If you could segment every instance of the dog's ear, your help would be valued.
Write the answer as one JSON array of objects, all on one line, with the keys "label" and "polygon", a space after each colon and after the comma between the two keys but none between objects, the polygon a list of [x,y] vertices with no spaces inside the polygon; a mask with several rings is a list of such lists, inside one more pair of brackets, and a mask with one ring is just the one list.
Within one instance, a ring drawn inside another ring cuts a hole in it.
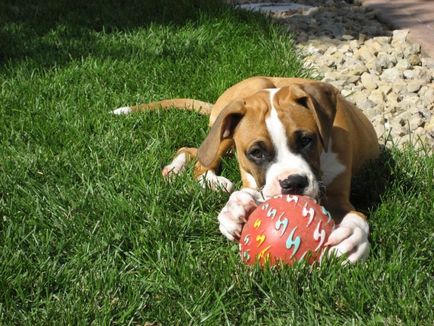
[{"label": "dog's ear", "polygon": [[294,101],[306,107],[311,110],[318,128],[321,142],[325,151],[327,151],[329,141],[331,134],[336,113],[337,99],[339,92],[336,88],[329,84],[321,82],[313,82],[315,83],[295,84],[288,87],[286,96],[280,97],[288,101]]},{"label": "dog's ear", "polygon": [[216,159],[218,159],[220,145],[224,139],[232,139],[235,128],[245,113],[244,101],[233,101],[226,106],[218,116],[211,128],[207,136],[199,148],[197,156],[200,163],[207,168],[211,166]]}]

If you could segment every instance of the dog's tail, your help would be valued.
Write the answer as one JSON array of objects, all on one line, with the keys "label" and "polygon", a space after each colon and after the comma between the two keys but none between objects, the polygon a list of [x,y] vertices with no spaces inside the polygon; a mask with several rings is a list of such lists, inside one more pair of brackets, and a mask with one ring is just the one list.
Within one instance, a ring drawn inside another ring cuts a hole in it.
[{"label": "dog's tail", "polygon": [[160,101],[137,105],[135,106],[123,107],[113,110],[112,113],[118,115],[127,114],[137,112],[141,112],[151,110],[166,109],[175,108],[183,110],[192,111],[197,112],[204,115],[210,115],[213,104],[197,100],[191,99],[169,99]]}]

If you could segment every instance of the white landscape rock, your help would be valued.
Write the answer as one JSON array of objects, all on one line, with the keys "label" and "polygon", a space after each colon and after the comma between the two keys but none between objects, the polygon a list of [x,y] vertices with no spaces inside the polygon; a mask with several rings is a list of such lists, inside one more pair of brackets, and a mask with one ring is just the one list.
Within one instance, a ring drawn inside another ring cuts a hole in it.
[{"label": "white landscape rock", "polygon": [[391,44],[396,47],[403,46],[405,45],[406,41],[409,31],[408,29],[404,29],[402,30],[394,30],[392,33],[392,40]]},{"label": "white landscape rock", "polygon": [[377,88],[380,82],[380,80],[376,75],[364,72],[361,76],[361,83],[365,89],[371,91]]},{"label": "white landscape rock", "polygon": [[395,67],[384,69],[381,75],[381,80],[387,83],[395,83],[400,81],[401,79],[402,81],[403,74],[397,66]]}]

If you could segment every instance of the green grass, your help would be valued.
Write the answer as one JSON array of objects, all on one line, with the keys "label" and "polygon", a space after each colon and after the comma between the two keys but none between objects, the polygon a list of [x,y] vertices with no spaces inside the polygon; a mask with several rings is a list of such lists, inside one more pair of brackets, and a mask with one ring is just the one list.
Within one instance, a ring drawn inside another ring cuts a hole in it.
[{"label": "green grass", "polygon": [[[367,263],[345,268],[333,262],[312,270],[303,266],[262,271],[241,265],[236,245],[228,242],[219,234],[216,216],[229,195],[201,190],[188,173],[168,184],[160,176],[160,170],[178,147],[199,145],[206,132],[207,118],[192,113],[173,111],[115,117],[107,113],[115,107],[165,98],[186,96],[213,102],[229,85],[252,75],[306,76],[289,37],[260,16],[231,10],[213,1],[129,1],[120,6],[117,1],[40,1],[33,3],[7,0],[0,5],[0,324],[96,324],[125,324],[142,325],[148,322],[166,325],[206,324],[329,325],[400,325],[432,325],[434,221],[433,156],[410,150],[402,152],[394,150],[382,159],[380,171],[388,171],[385,189],[375,206],[370,207],[372,253]],[[232,180],[238,180],[235,159],[227,159],[224,165],[224,174]]]}]

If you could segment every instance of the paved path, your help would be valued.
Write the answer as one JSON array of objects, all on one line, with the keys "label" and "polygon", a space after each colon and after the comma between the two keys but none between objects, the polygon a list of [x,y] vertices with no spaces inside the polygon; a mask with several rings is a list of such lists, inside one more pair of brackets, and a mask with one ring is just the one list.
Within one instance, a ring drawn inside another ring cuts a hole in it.
[{"label": "paved path", "polygon": [[361,0],[364,5],[377,10],[379,18],[383,20],[388,24],[395,28],[408,29],[410,30],[409,39],[415,42],[421,44],[424,53],[434,58],[434,0]]}]

